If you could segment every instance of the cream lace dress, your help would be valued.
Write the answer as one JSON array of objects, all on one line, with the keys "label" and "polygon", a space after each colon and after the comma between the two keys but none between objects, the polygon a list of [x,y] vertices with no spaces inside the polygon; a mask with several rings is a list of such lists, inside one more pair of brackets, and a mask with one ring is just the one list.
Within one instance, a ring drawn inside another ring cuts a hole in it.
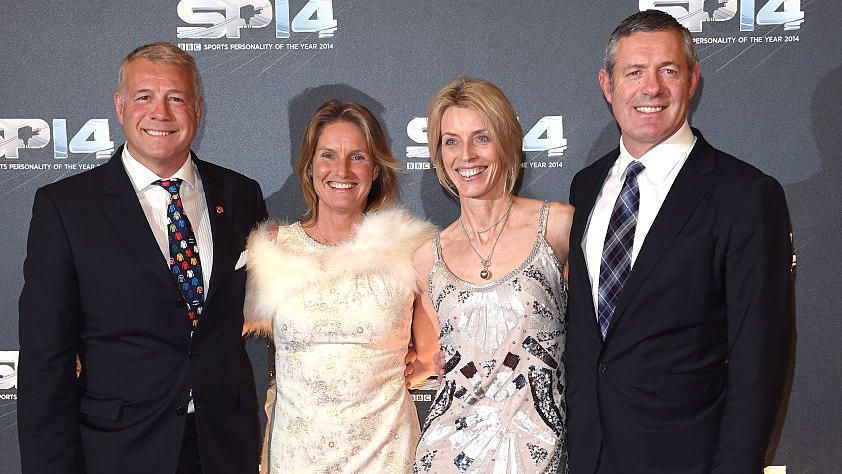
[{"label": "cream lace dress", "polygon": [[[269,450],[270,473],[399,473],[410,472],[419,434],[417,414],[403,377],[404,359],[410,337],[415,277],[411,261],[413,251],[431,233],[431,227],[402,210],[389,210],[365,215],[354,239],[334,247],[324,246],[305,234],[299,223],[283,226],[265,224],[249,238],[247,263],[248,281],[246,305],[250,323],[268,331],[270,323],[276,350],[275,356],[277,392]],[[272,239],[272,228],[277,227],[277,236]]]}]

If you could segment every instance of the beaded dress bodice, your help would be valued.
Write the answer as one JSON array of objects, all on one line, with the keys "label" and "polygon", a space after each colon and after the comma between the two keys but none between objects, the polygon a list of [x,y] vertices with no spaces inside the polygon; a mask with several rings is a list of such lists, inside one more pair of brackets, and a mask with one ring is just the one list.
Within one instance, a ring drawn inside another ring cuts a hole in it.
[{"label": "beaded dress bodice", "polygon": [[563,353],[565,338],[564,322],[568,296],[562,280],[562,266],[544,238],[548,209],[546,201],[541,209],[538,235],[528,257],[518,267],[495,281],[479,285],[459,279],[448,268],[442,257],[438,234],[433,238],[436,259],[429,276],[429,293],[440,322],[440,342],[445,361],[443,381],[423,427],[423,435],[416,454],[415,472],[474,472],[479,473],[566,472],[566,461]]}]

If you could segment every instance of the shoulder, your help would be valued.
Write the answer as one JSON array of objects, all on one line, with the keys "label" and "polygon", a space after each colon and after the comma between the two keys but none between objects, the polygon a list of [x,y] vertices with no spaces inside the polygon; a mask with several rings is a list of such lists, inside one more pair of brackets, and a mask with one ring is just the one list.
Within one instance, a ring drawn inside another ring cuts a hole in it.
[{"label": "shoulder", "polygon": [[558,226],[569,228],[574,214],[574,208],[571,204],[555,201],[549,201],[548,220],[548,228]]},{"label": "shoulder", "polygon": [[228,168],[206,161],[197,158],[194,160],[199,170],[203,175],[208,174],[218,179],[222,179],[237,182],[250,182],[255,181],[238,172]]},{"label": "shoulder", "polygon": [[94,193],[98,191],[105,177],[106,170],[106,166],[110,166],[108,162],[103,164],[95,168],[70,176],[46,185],[39,189],[42,194],[46,194],[58,196],[64,196],[69,195],[80,196]]},{"label": "shoulder", "polygon": [[[102,199],[103,186],[106,182],[105,169],[106,163],[95,168],[40,187],[34,195],[33,210],[43,210],[47,207],[52,208],[63,214],[84,216],[90,214],[90,205]],[[128,182],[126,186],[132,186]]]},{"label": "shoulder", "polygon": [[710,154],[713,158],[714,166],[717,172],[720,188],[741,195],[745,195],[746,191],[753,189],[763,189],[783,193],[782,187],[779,182],[774,178],[753,165],[719,149],[715,148],[700,137],[701,151]]},{"label": "shoulder", "polygon": [[575,174],[571,182],[571,193],[581,185],[584,183],[590,183],[597,179],[615,162],[619,155],[619,147],[602,156],[597,160],[581,169]]},{"label": "shoulder", "polygon": [[423,240],[415,250],[413,254],[412,262],[419,280],[425,278],[431,271],[436,259],[436,253],[434,239],[433,237]]},{"label": "shoulder", "polygon": [[280,247],[283,247],[290,237],[295,234],[295,228],[300,224],[296,223],[289,224],[272,220],[268,220],[260,223],[248,236],[247,244],[249,249],[254,248],[260,249],[266,251],[278,251]]},{"label": "shoulder", "polygon": [[238,172],[203,160],[194,159],[203,180],[212,180],[227,189],[242,192],[254,192],[262,194],[260,187],[257,181]]},{"label": "shoulder", "polygon": [[568,249],[568,243],[574,212],[574,207],[570,204],[554,201],[550,203],[545,235],[545,239],[562,262],[566,260]]},{"label": "shoulder", "polygon": [[424,241],[430,239],[436,230],[435,226],[405,209],[398,207],[391,207],[366,214],[360,224],[357,235],[355,240],[360,244],[384,244],[389,243],[408,249],[411,253]]}]

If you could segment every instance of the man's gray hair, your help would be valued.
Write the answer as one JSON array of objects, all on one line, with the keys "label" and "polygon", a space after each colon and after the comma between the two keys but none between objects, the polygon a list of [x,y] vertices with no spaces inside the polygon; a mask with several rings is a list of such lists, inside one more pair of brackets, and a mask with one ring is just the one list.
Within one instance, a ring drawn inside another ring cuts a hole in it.
[{"label": "man's gray hair", "polygon": [[197,108],[202,96],[199,73],[193,57],[176,46],[167,42],[157,42],[140,46],[127,55],[121,62],[119,71],[118,82],[118,92],[122,102],[125,102],[125,79],[126,69],[129,63],[138,59],[145,59],[151,62],[176,65],[185,68],[190,73],[192,81],[194,97],[194,106]]},{"label": "man's gray hair", "polygon": [[637,32],[648,32],[675,31],[681,36],[688,67],[691,71],[697,64],[696,51],[690,31],[676,20],[673,16],[658,10],[646,10],[631,15],[622,21],[613,31],[606,46],[604,56],[604,67],[608,75],[609,79],[613,81],[613,75],[616,62],[616,51],[620,39],[627,37]]}]

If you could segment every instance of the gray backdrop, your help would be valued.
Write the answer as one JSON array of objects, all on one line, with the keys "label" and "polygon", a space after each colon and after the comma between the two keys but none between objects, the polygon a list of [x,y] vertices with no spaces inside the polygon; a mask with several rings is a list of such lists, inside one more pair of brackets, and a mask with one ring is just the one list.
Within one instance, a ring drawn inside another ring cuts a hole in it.
[{"label": "gray backdrop", "polygon": [[[842,3],[827,0],[519,1],[418,0],[413,2],[332,0],[212,0],[89,2],[61,0],[4,1],[0,20],[4,49],[0,62],[0,186],[3,244],[0,254],[0,473],[20,472],[16,427],[17,300],[22,284],[21,270],[33,194],[38,187],[101,163],[124,140],[112,104],[119,60],[137,45],[157,40],[176,42],[195,56],[202,74],[206,111],[194,148],[200,156],[260,180],[272,217],[294,220],[304,207],[291,169],[305,123],[316,105],[327,98],[354,99],[370,107],[384,123],[396,157],[407,164],[402,179],[402,201],[413,211],[443,225],[457,216],[457,205],[441,191],[424,155],[423,122],[425,103],[444,82],[457,75],[481,76],[498,84],[514,103],[528,138],[522,195],[565,201],[573,174],[616,146],[619,135],[596,82],[604,41],[618,21],[642,7],[656,5],[682,19],[695,33],[703,78],[691,108],[691,121],[711,143],[761,168],[784,184],[792,216],[797,257],[796,343],[792,355],[791,382],[781,414],[772,464],[789,466],[790,472],[832,472],[840,463],[840,349],[837,319],[841,302],[838,279],[842,164],[834,159],[842,147],[842,40],[839,25]],[[249,344],[258,380],[265,371],[265,354],[260,341]]]}]

